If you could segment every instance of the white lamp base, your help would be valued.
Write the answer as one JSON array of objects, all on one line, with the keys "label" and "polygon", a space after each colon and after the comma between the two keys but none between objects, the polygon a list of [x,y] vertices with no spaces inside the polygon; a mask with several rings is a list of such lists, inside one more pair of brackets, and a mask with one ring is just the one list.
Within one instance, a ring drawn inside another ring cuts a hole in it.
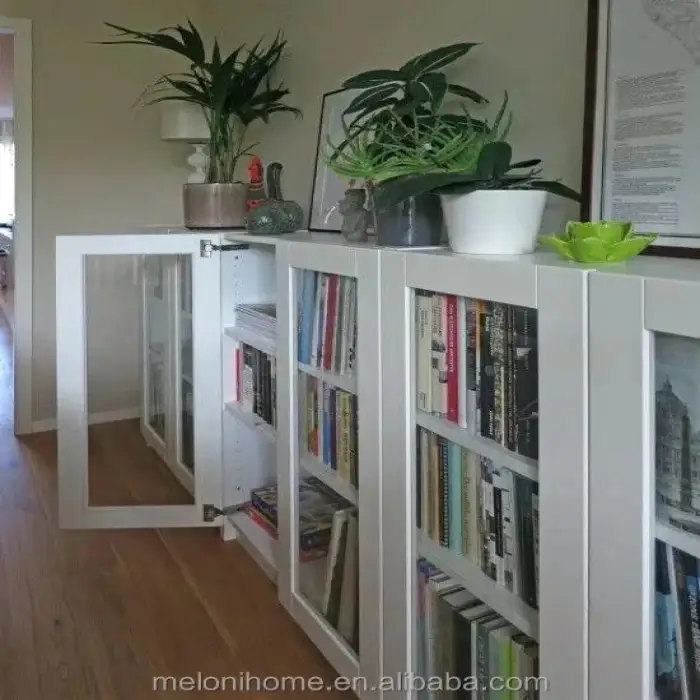
[{"label": "white lamp base", "polygon": [[190,183],[204,183],[206,178],[206,169],[208,165],[208,156],[205,149],[206,147],[201,144],[194,144],[195,151],[187,159],[188,164],[193,168],[193,172],[189,174],[187,182]]}]

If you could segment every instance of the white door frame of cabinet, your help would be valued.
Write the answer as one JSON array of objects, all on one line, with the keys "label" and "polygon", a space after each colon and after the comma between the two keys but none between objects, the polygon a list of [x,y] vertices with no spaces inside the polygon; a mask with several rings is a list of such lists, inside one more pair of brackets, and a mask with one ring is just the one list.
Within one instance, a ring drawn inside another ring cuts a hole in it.
[{"label": "white door frame of cabinet", "polygon": [[[655,541],[655,393],[654,332],[700,339],[700,317],[691,301],[700,294],[700,275],[694,262],[655,260],[651,273],[662,274],[667,265],[672,278],[596,273],[590,277],[591,329],[590,342],[591,404],[590,434],[591,454],[591,631],[590,683],[591,698],[614,697],[618,700],[635,700],[655,697],[654,651]],[[642,274],[648,264],[639,260]]]},{"label": "white door frame of cabinet", "polygon": [[[379,305],[380,275],[378,251],[347,246],[297,242],[277,246],[278,314],[278,394],[280,417],[278,428],[279,550],[280,567],[278,577],[280,600],[336,669],[343,676],[359,676],[364,682],[356,690],[363,700],[380,697],[379,685],[382,671],[381,586],[382,568],[380,454],[381,424],[380,408],[381,386],[379,367],[381,315]],[[299,465],[297,371],[297,297],[296,272],[300,268],[357,278],[357,313],[358,337],[356,362],[358,379],[359,457],[359,537],[360,654],[358,663],[335,634],[326,632],[322,618],[306,601],[298,589],[298,539],[295,535],[297,514],[296,491]]]},{"label": "white door frame of cabinet", "polygon": [[[535,265],[527,259],[504,261],[480,257],[386,251],[382,253],[382,314],[381,339],[385,360],[381,367],[384,402],[382,407],[383,449],[383,571],[384,675],[394,677],[414,669],[417,547],[414,541],[416,488],[414,472],[415,384],[411,358],[415,355],[414,289],[423,289],[538,308],[539,390],[540,418],[540,608],[539,612],[540,674],[546,678],[554,698],[588,700],[586,683],[588,578],[587,561],[588,456],[586,439],[587,417],[587,272],[552,264]],[[409,700],[411,690],[403,688],[384,696]],[[391,348],[391,361],[386,360],[387,348]]]},{"label": "white door frame of cabinet", "polygon": [[[59,521],[62,528],[136,528],[221,526],[221,517],[204,523],[203,508],[206,503],[222,508],[222,462],[221,447],[222,427],[220,321],[220,280],[217,256],[200,257],[201,236],[192,233],[174,234],[139,234],[58,236],[56,244],[57,380],[59,503]],[[88,440],[85,257],[106,255],[192,255],[193,317],[193,336],[198,338],[194,370],[195,474],[194,505],[101,507],[90,507],[88,496]]]}]

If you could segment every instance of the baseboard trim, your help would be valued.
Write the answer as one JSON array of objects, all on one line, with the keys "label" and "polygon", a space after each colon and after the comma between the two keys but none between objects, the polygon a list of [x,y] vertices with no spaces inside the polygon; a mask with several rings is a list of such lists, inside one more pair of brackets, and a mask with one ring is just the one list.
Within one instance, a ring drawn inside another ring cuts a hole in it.
[{"label": "baseboard trim", "polygon": [[[138,418],[142,415],[139,407],[133,408],[123,409],[112,411],[90,414],[88,420],[89,425],[113,422]],[[57,430],[57,424],[56,419],[48,419],[40,421],[34,421],[32,425],[32,433],[39,433]]]}]

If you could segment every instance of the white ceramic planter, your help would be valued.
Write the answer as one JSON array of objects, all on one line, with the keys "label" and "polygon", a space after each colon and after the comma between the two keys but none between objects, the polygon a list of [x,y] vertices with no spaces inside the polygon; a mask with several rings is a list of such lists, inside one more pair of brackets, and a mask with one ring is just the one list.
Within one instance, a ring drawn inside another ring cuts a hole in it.
[{"label": "white ceramic planter", "polygon": [[467,254],[499,254],[503,255],[526,254],[534,251],[544,211],[547,193],[540,190],[482,190],[463,195],[442,195],[441,201],[450,244],[453,252]]}]

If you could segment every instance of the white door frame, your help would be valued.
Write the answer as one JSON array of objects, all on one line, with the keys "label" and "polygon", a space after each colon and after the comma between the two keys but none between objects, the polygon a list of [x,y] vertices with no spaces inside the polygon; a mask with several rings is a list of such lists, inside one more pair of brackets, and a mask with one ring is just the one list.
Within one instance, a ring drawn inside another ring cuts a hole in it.
[{"label": "white door frame", "polygon": [[15,151],[15,223],[13,239],[14,323],[13,335],[14,357],[14,430],[16,434],[27,434],[33,431],[33,201],[32,186],[33,139],[32,54],[32,20],[4,17],[0,16],[0,32],[12,33],[14,37],[14,65],[13,112]]}]

